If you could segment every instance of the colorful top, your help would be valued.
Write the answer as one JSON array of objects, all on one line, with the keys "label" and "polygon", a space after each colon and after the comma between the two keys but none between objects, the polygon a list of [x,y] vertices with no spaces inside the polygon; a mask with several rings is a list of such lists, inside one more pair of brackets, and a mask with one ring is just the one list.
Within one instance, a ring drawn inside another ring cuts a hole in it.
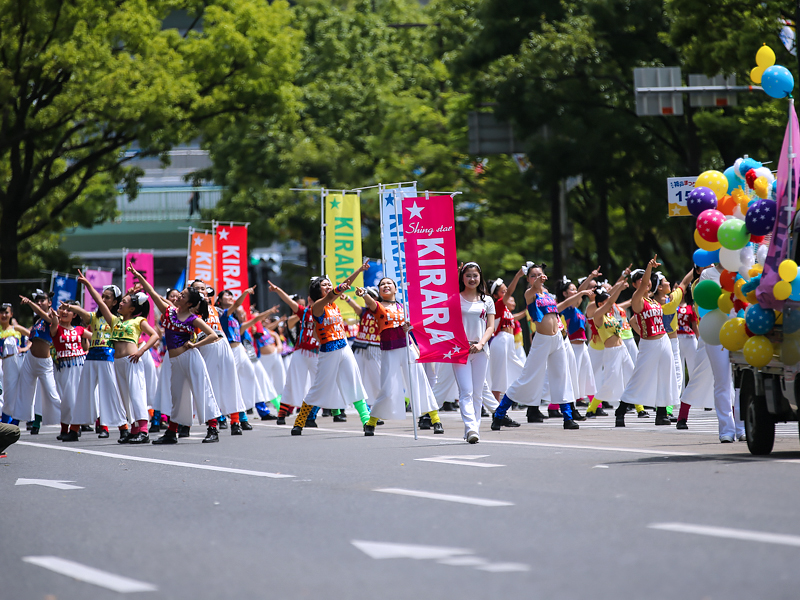
[{"label": "colorful top", "polygon": [[114,325],[111,335],[110,341],[113,345],[114,342],[132,343],[138,345],[141,334],[141,323],[146,320],[144,317],[135,317],[127,320],[118,319]]},{"label": "colorful top", "polygon": [[697,316],[694,311],[692,306],[688,305],[679,307],[677,312],[678,324],[677,334],[682,335],[694,335],[693,325],[697,323]]},{"label": "colorful top", "polygon": [[364,307],[361,312],[359,326],[357,335],[353,345],[353,349],[364,349],[371,345],[376,346],[380,345],[381,338],[379,325],[375,313]]},{"label": "colorful top", "polygon": [[571,341],[587,341],[586,332],[585,328],[586,324],[586,318],[583,312],[576,307],[568,307],[561,312],[562,317],[566,320],[566,324],[568,336]]},{"label": "colorful top", "polygon": [[240,330],[241,324],[231,309],[225,309],[218,312],[218,316],[220,323],[221,329],[229,343],[241,343],[242,339]]},{"label": "colorful top", "polygon": [[533,322],[537,323],[541,322],[546,314],[558,314],[558,311],[555,296],[547,292],[540,294],[536,294],[535,297],[534,302],[528,305],[528,312]]},{"label": "colorful top", "polygon": [[320,351],[325,352],[335,351],[341,349],[347,344],[346,340],[347,334],[341,314],[335,303],[329,303],[324,306],[324,311],[323,315],[314,317],[316,332],[320,345]]},{"label": "colorful top", "polygon": [[512,314],[501,297],[501,298],[495,301],[495,319],[496,331],[495,335],[504,329],[513,328],[515,321]]},{"label": "colorful top", "polygon": [[224,335],[219,314],[217,308],[209,304],[208,306],[209,317],[205,321],[211,328],[214,332],[219,334]]},{"label": "colorful top", "polygon": [[308,352],[319,353],[319,343],[314,334],[314,322],[311,307],[298,307],[296,314],[299,318],[301,328],[296,349],[310,351]]},{"label": "colorful top", "polygon": [[52,345],[52,337],[50,331],[50,323],[40,318],[36,322],[30,331],[30,340],[38,339],[46,342]]},{"label": "colorful top", "polygon": [[523,346],[522,328],[520,324],[517,320],[514,320],[514,331],[515,347],[519,348]]},{"label": "colorful top", "polygon": [[667,333],[671,334],[677,330],[677,311],[683,299],[683,292],[681,288],[678,288],[667,297],[667,301],[662,306],[664,327]]},{"label": "colorful top", "polygon": [[596,325],[595,324],[594,318],[588,320],[591,336],[589,342],[590,348],[597,350],[603,350],[604,346],[603,341],[600,336]]},{"label": "colorful top", "polygon": [[634,337],[632,328],[628,320],[626,311],[618,305],[616,303],[613,308],[614,314],[619,320],[622,328],[619,335],[621,339],[633,339]]},{"label": "colorful top", "polygon": [[92,333],[92,337],[90,343],[90,349],[96,347],[106,347],[111,337],[113,329],[116,324],[121,318],[115,315],[111,324],[107,323],[106,319],[101,315],[96,312],[91,315],[90,326]]},{"label": "colorful top", "polygon": [[403,306],[398,302],[388,305],[384,305],[379,301],[376,308],[375,316],[380,332],[380,346],[382,350],[390,350],[407,347],[407,337],[405,332],[402,327],[405,322],[405,316]]},{"label": "colorful top", "polygon": [[641,313],[635,313],[635,317],[640,330],[642,339],[648,339],[661,334],[665,334],[666,330],[663,323],[663,315],[662,306],[656,301],[645,298],[643,301],[643,309]]},{"label": "colorful top", "polygon": [[83,348],[81,341],[82,336],[84,332],[84,327],[80,326],[70,329],[66,329],[62,326],[58,324],[56,337],[52,340],[56,353],[56,357],[59,361],[85,355],[86,353]]},{"label": "colorful top", "polygon": [[160,323],[165,333],[165,341],[167,350],[177,349],[181,347],[192,338],[194,331],[193,321],[199,318],[198,315],[190,314],[185,321],[180,321],[177,316],[177,310],[173,307],[169,307],[166,312],[162,315]]},{"label": "colorful top", "polygon": [[21,346],[22,335],[13,325],[0,332],[0,352],[3,358],[18,354]]},{"label": "colorful top", "polygon": [[619,336],[621,331],[621,324],[619,320],[610,314],[606,313],[603,318],[602,326],[598,329],[598,334],[603,343],[604,343],[610,338],[614,336]]}]

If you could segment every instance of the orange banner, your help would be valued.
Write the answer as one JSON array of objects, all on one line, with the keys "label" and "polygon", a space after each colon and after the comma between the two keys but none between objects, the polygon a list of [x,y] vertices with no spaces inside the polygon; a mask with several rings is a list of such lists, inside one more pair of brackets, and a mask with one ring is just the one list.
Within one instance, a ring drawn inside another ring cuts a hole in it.
[{"label": "orange banner", "polygon": [[189,267],[189,271],[187,279],[187,285],[196,279],[201,279],[208,285],[216,289],[216,280],[214,270],[214,245],[213,235],[209,233],[191,232],[191,245]]}]

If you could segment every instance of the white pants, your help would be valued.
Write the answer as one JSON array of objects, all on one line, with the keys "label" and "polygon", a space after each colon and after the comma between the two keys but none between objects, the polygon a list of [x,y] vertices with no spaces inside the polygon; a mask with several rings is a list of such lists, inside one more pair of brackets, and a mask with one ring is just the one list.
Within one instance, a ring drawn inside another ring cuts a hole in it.
[{"label": "white pants", "polygon": [[600,374],[602,370],[604,358],[603,354],[604,350],[598,350],[589,346],[587,351],[589,356],[596,385],[599,386],[599,382],[601,378]]},{"label": "white pants", "polygon": [[389,350],[383,350],[381,359],[380,384],[380,394],[372,405],[369,416],[381,419],[395,419],[400,420],[406,418],[405,403],[405,398],[409,397],[414,403],[415,413],[419,416],[438,409],[438,404],[425,374],[423,366],[415,361],[409,364],[409,353],[414,351],[406,347]]},{"label": "white pants", "polygon": [[261,354],[259,361],[262,365],[268,375],[277,396],[281,396],[285,385],[286,371],[280,353],[274,352],[271,354]]},{"label": "white pants", "polygon": [[676,396],[676,403],[677,405],[677,400],[682,392],[684,380],[683,361],[680,351],[679,341],[677,337],[673,338],[669,338],[673,357],[673,361],[677,387],[678,396]]},{"label": "white pants", "polygon": [[634,338],[633,337],[629,338],[623,338],[623,343],[628,351],[633,363],[635,368],[637,362],[639,353],[639,349]]},{"label": "white pants", "polygon": [[142,356],[139,362],[141,362],[144,368],[145,384],[145,396],[149,407],[152,408],[152,403],[155,397],[158,385],[158,371],[154,360],[151,351],[147,350]]},{"label": "white pants", "polygon": [[569,369],[566,343],[561,332],[549,336],[539,333],[534,336],[525,366],[521,375],[508,389],[506,394],[511,400],[522,404],[537,405],[544,395],[546,376],[548,381],[549,395],[552,402],[560,404],[575,401]]},{"label": "white pants", "polygon": [[114,358],[114,368],[121,399],[129,422],[149,419],[147,404],[145,376],[145,369],[141,361],[133,363],[128,356],[123,358]]},{"label": "white pants", "polygon": [[256,380],[259,392],[258,393],[258,402],[272,402],[277,400],[278,395],[266,370],[261,362],[257,360],[254,362],[250,361],[253,366],[256,377]]},{"label": "white pants", "polygon": [[708,356],[705,343],[701,338],[697,342],[697,350],[694,362],[694,367],[690,373],[689,382],[683,390],[680,398],[681,402],[697,408],[714,408],[714,376]]},{"label": "white pants", "polygon": [[218,341],[198,348],[206,366],[217,403],[222,414],[228,415],[246,410],[242,396],[233,353],[229,343],[224,338]]},{"label": "white pants", "polygon": [[28,352],[21,368],[17,386],[17,397],[12,417],[20,421],[29,421],[34,419],[34,404],[37,387],[41,387],[41,393],[42,407],[41,412],[43,425],[52,425],[60,423],[60,401],[54,376],[54,366],[51,358],[37,358]]},{"label": "white pants", "polygon": [[117,381],[113,361],[95,360],[86,360],[82,369],[75,407],[73,411],[72,424],[92,425],[98,417],[101,425],[108,427],[119,427],[127,422],[126,413],[123,406]]},{"label": "white pants", "polygon": [[292,359],[287,370],[287,377],[281,402],[290,406],[298,407],[302,405],[303,400],[306,396],[313,380],[316,374],[318,359],[318,354],[314,353],[310,351],[301,349],[292,353]]},{"label": "white pants", "polygon": [[470,354],[466,364],[453,364],[453,370],[459,393],[459,405],[464,427],[464,439],[470,431],[480,434],[481,413],[483,392],[486,379],[486,374],[488,367],[488,355],[484,352]]},{"label": "white pants", "polygon": [[158,381],[155,395],[151,402],[153,409],[160,412],[164,415],[169,416],[169,412],[171,405],[171,365],[168,353],[164,355],[158,376]]},{"label": "white pants", "polygon": [[193,414],[197,416],[198,421],[202,424],[221,415],[220,411],[215,398],[212,385],[204,362],[197,348],[192,348],[175,358],[171,358],[171,401],[170,420],[181,425],[191,425],[193,421]]},{"label": "white pants", "polygon": [[666,407],[678,403],[677,384],[672,350],[669,338],[664,334],[661,338],[653,339],[640,339],[639,354],[635,364],[634,371],[620,400],[630,404],[639,404],[658,407]]},{"label": "white pants", "polygon": [[253,408],[257,402],[263,401],[266,402],[265,398],[260,397],[260,392],[253,363],[250,360],[242,344],[236,347],[232,347],[243,400],[247,410]]},{"label": "white pants", "polygon": [[519,377],[524,367],[524,362],[517,353],[513,334],[506,332],[500,332],[491,340],[489,359],[489,373],[492,383],[491,390],[504,394],[509,386]]},{"label": "white pants", "polygon": [[596,399],[608,402],[616,407],[627,385],[634,370],[634,366],[629,354],[624,345],[606,348],[602,352],[603,361],[602,365],[601,378],[598,383],[598,389],[595,395]]},{"label": "white pants", "polygon": [[366,395],[352,349],[346,344],[343,348],[329,352],[320,352],[318,356],[317,367],[313,382],[304,400],[309,405],[332,409],[344,409],[355,402],[366,399]]},{"label": "white pants", "polygon": [[54,374],[58,393],[61,400],[61,414],[60,418],[62,424],[73,424],[73,418],[81,375],[83,369],[83,365],[73,365],[71,366],[65,366],[60,369],[56,369]]},{"label": "white pants", "polygon": [[588,351],[588,346],[584,343],[577,344],[569,343],[575,357],[577,376],[577,386],[574,390],[576,399],[586,398],[591,395],[595,395],[597,387],[594,373]]},{"label": "white pants", "polygon": [[453,402],[458,399],[459,393],[454,372],[454,365],[451,363],[439,363],[436,372],[437,377],[436,382],[432,387],[437,403],[440,409],[445,402]]},{"label": "white pants", "polygon": [[378,345],[370,345],[366,348],[361,348],[354,350],[356,361],[367,396],[367,400],[369,404],[373,404],[380,395],[382,386],[381,382],[382,364],[382,351]]},{"label": "white pants", "polygon": [[2,359],[3,400],[3,413],[10,416],[16,403],[18,379],[23,365],[25,355],[17,353]]},{"label": "white pants", "polygon": [[732,369],[729,358],[729,351],[720,345],[714,346],[706,344],[705,348],[710,364],[714,379],[714,397],[715,407],[718,419],[719,437],[725,435],[734,437],[744,433],[744,426],[739,410],[737,410],[737,418],[734,417],[734,402],[738,403],[738,398],[735,394],[733,386]]},{"label": "white pants", "polygon": [[686,364],[686,371],[690,378],[699,358],[697,349],[698,345],[698,341],[694,334],[678,334],[678,341],[681,355]]}]

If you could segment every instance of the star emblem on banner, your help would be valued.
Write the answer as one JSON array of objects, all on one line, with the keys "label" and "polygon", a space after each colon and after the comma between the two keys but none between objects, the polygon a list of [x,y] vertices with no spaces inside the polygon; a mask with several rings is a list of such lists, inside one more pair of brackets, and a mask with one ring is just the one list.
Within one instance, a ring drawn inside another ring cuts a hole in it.
[{"label": "star emblem on banner", "polygon": [[339,207],[340,203],[341,202],[335,199],[331,201],[331,209],[334,209]]},{"label": "star emblem on banner", "polygon": [[678,216],[681,212],[681,211],[680,207],[677,206],[672,209],[672,212],[674,216]]},{"label": "star emblem on banner", "polygon": [[389,206],[393,206],[395,197],[394,194],[387,194],[385,197],[386,205]]},{"label": "star emblem on banner", "polygon": [[448,360],[452,358],[454,354],[454,352],[455,351],[451,350],[450,351],[444,354],[443,357]]},{"label": "star emblem on banner", "polygon": [[201,237],[199,236],[194,236],[193,238],[193,242],[195,246],[201,246],[203,241]]},{"label": "star emblem on banner", "polygon": [[421,218],[421,212],[425,207],[423,206],[421,207],[417,205],[416,200],[413,205],[405,208],[409,211],[411,217]]},{"label": "star emblem on banner", "polygon": [[63,287],[65,283],[65,279],[63,278],[57,278],[56,281],[57,286],[59,287]]},{"label": "star emblem on banner", "polygon": [[456,354],[458,354],[461,352],[461,348],[457,345],[456,344],[453,348],[453,352]]},{"label": "star emblem on banner", "polygon": [[227,240],[227,238],[230,232],[230,230],[219,229],[218,232],[219,237],[223,240]]}]

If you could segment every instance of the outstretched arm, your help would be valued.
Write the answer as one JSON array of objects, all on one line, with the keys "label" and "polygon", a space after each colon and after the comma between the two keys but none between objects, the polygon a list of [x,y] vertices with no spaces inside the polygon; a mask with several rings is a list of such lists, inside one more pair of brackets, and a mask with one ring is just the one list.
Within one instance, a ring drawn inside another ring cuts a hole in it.
[{"label": "outstretched arm", "polygon": [[[360,317],[363,311],[363,307],[359,305],[349,296],[344,295],[344,299],[347,303],[354,311],[356,315]],[[356,291],[356,295],[360,295],[358,296],[363,297],[365,296],[359,294],[358,291],[364,288],[358,288]]]},{"label": "outstretched arm", "polygon": [[657,255],[653,255],[655,256],[649,261],[642,279],[638,287],[635,291],[631,299],[631,307],[635,313],[641,313],[644,306],[643,302],[653,269],[661,265],[657,260]]},{"label": "outstretched arm", "polygon": [[28,298],[24,296],[20,296],[21,303],[30,307],[34,312],[38,316],[46,321],[50,324],[51,320],[49,314],[43,310],[34,302]]},{"label": "outstretched arm", "polygon": [[[374,312],[377,307],[377,302],[367,293],[365,288],[357,288],[355,294],[364,299],[366,306],[369,310]],[[362,308],[353,301],[352,304],[356,306],[360,309]],[[359,317],[361,313],[361,310],[358,311]]]},{"label": "outstretched arm", "polygon": [[[114,319],[113,315],[107,305],[102,300],[101,296],[80,270],[78,272],[79,276],[77,280],[78,282],[83,284],[89,292],[109,326],[113,324]],[[92,320],[90,316],[88,320]]]},{"label": "outstretched arm", "polygon": [[240,332],[243,333],[253,325],[258,322],[263,320],[268,317],[278,312],[279,306],[277,305],[264,312],[258,314],[254,316],[250,319],[241,324],[240,328]]},{"label": "outstretched arm", "polygon": [[[69,305],[69,310],[79,315],[81,319],[85,325],[89,325],[91,321],[91,312],[87,311],[82,307],[77,305]],[[62,302],[62,306],[66,303]]]},{"label": "outstretched arm", "polygon": [[627,283],[623,278],[615,284],[610,291],[610,296],[594,311],[593,318],[595,323],[599,325],[602,321],[605,314],[607,314],[614,305],[622,290],[628,287]]},{"label": "outstretched arm", "polygon": [[504,304],[508,305],[508,302],[512,296],[520,279],[527,274],[521,268],[515,275],[513,279],[509,285],[508,284],[507,290],[503,297]]},{"label": "outstretched arm", "polygon": [[583,298],[589,294],[589,290],[584,289],[580,291],[574,295],[557,304],[557,308],[558,312],[561,312],[565,309],[572,306],[577,306]]},{"label": "outstretched arm", "polygon": [[162,314],[167,312],[170,305],[167,304],[144,277],[144,276],[133,267],[129,265],[128,270],[130,272],[138,279],[146,293],[149,295],[155,306]]},{"label": "outstretched arm", "polygon": [[588,290],[592,282],[598,277],[603,274],[600,271],[600,266],[598,266],[597,269],[593,270],[584,280],[577,289],[578,292],[585,290]]},{"label": "outstretched arm", "polygon": [[268,281],[268,291],[274,292],[278,294],[282,301],[288,305],[292,313],[296,313],[299,307],[298,303],[291,298],[286,292],[279,287],[275,285],[270,281]]},{"label": "outstretched arm", "polygon": [[231,312],[235,312],[243,303],[246,297],[254,293],[256,287],[255,285],[251,287],[246,289],[242,293],[234,302],[231,308]]}]

